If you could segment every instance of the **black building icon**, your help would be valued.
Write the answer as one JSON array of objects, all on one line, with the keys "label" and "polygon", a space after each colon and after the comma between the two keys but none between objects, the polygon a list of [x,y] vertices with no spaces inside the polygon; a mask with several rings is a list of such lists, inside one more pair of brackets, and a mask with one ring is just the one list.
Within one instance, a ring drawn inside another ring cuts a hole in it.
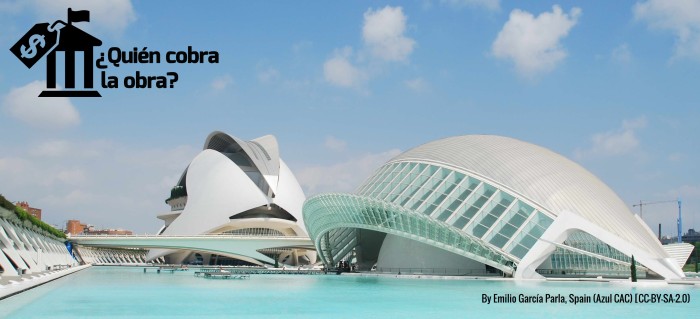
[{"label": "black building icon", "polygon": [[[47,90],[41,92],[40,97],[101,97],[100,93],[95,90],[75,90],[75,60],[76,52],[83,52],[83,87],[86,89],[93,89],[93,48],[102,45],[102,41],[74,26],[73,22],[89,21],[89,11],[72,11],[72,9],[68,9],[68,23],[61,29],[57,47],[47,55],[46,65],[47,69]],[[65,54],[65,90],[55,90],[56,86],[56,51],[63,51]]]}]

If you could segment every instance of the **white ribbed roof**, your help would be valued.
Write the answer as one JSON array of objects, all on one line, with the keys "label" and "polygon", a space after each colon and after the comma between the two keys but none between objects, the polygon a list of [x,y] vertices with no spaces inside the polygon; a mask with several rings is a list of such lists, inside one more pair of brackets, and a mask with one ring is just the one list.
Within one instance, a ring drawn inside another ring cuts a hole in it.
[{"label": "white ribbed roof", "polygon": [[543,147],[506,137],[486,135],[467,135],[447,138],[424,144],[399,155],[390,161],[421,161],[446,164],[474,174],[482,176],[512,191],[541,206],[556,216],[566,210],[576,213],[634,244],[647,248],[649,252],[660,257],[666,255],[659,242],[650,233],[647,227],[639,223],[627,206],[609,187],[581,166],[566,158]]},{"label": "white ribbed roof", "polygon": [[280,163],[279,151],[277,141],[275,137],[271,135],[266,135],[249,141],[245,141],[238,138],[219,131],[214,131],[207,137],[204,145],[204,149],[213,149],[222,153],[227,148],[233,146],[239,146],[250,159],[266,181],[273,193],[277,192]]}]

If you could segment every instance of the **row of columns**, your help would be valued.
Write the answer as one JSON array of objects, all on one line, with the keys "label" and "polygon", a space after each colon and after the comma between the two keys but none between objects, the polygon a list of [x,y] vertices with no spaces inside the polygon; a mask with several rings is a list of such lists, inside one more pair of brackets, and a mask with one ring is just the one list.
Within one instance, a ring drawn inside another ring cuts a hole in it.
[{"label": "row of columns", "polygon": [[34,231],[23,226],[18,226],[0,217],[0,266],[3,271],[3,276],[19,276],[23,272],[27,274],[49,270],[54,268],[77,265],[76,261],[72,258],[65,245],[62,241],[56,239]]},{"label": "row of columns", "polygon": [[[85,263],[98,264],[141,264],[146,263],[146,258],[147,250],[139,249],[115,249],[91,247],[76,245],[74,249]],[[156,259],[153,263],[159,263]]]}]

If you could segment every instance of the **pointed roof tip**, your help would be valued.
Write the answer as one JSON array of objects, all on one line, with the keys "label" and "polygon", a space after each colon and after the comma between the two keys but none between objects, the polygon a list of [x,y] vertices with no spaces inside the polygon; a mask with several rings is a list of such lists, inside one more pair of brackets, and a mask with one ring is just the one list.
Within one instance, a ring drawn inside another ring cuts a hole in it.
[{"label": "pointed roof tip", "polygon": [[207,149],[211,147],[212,140],[217,136],[221,138],[230,142],[235,142],[240,145],[240,142],[253,142],[261,146],[266,151],[271,155],[278,158],[279,156],[279,147],[278,142],[275,136],[271,134],[264,135],[247,141],[219,130],[215,130],[208,135],[205,141],[203,149]]},{"label": "pointed roof tip", "polygon": [[272,135],[266,135],[249,141],[243,140],[220,131],[214,131],[208,135],[204,144],[203,150],[210,149],[215,150],[220,152],[233,145],[248,155],[260,172],[269,181],[274,193],[276,187],[276,183],[272,183],[273,181],[270,176],[279,176],[279,150],[276,138]]},{"label": "pointed roof tip", "polygon": [[59,44],[56,49],[63,49],[71,47],[75,47],[77,48],[89,46],[100,46],[103,44],[101,40],[97,38],[77,27],[71,24],[69,24],[61,29],[61,36],[59,40]]}]

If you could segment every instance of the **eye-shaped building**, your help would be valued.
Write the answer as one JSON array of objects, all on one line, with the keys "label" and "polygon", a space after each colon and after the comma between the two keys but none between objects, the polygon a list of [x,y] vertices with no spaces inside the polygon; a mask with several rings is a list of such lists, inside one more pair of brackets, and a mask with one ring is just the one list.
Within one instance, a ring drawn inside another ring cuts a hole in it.
[{"label": "eye-shaped building", "polygon": [[639,275],[672,279],[684,276],[680,267],[641,219],[633,213],[612,190],[592,174],[574,162],[542,147],[506,137],[479,135],[468,135],[442,139],[419,146],[392,159],[380,168],[358,188],[355,194],[322,194],[306,200],[303,211],[306,227],[323,263],[329,266],[337,265],[340,260],[355,263],[360,270],[374,269],[382,272],[460,275],[503,274],[521,278],[539,278],[543,276],[629,276],[631,256],[635,258]]},{"label": "eye-shaped building", "polygon": [[[166,223],[157,234],[182,236],[193,235],[236,235],[249,238],[265,237],[270,238],[290,236],[306,236],[301,211],[305,196],[295,177],[279,155],[277,140],[271,134],[249,141],[245,141],[218,131],[210,134],[205,141],[204,150],[195,157],[183,173],[177,185],[172,189],[170,198],[165,201],[171,206],[171,211],[157,216]],[[229,246],[226,250],[206,251],[152,249],[146,258],[151,260],[165,255],[168,263],[199,262],[206,264],[236,264],[240,261],[257,265],[278,263],[290,265],[311,264],[315,262],[316,251],[301,249],[297,247],[281,247],[273,241],[269,241],[271,247],[265,247],[263,243],[254,248],[249,241]]]}]

